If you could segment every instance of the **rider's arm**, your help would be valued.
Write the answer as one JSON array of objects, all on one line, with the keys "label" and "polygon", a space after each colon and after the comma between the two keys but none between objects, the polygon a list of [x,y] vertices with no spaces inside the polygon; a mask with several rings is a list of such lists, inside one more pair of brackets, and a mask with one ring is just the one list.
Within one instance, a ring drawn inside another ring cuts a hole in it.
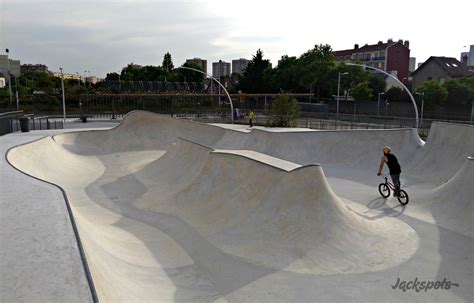
[{"label": "rider's arm", "polygon": [[387,160],[386,156],[383,156],[381,159],[378,172],[377,174],[380,175],[382,171],[384,164]]}]

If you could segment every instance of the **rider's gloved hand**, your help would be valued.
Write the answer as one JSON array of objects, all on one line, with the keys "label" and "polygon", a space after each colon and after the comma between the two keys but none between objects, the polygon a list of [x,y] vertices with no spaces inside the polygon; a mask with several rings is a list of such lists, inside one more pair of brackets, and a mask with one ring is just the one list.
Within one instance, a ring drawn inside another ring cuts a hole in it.
[{"label": "rider's gloved hand", "polygon": [[380,176],[382,174],[379,172],[378,171],[377,176]]}]

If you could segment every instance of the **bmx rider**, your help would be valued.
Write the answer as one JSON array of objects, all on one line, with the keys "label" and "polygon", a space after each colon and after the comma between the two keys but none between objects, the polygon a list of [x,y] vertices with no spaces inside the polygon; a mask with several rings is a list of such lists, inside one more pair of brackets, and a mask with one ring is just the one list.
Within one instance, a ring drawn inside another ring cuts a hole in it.
[{"label": "bmx rider", "polygon": [[382,157],[377,175],[380,176],[384,165],[386,162],[389,169],[390,176],[395,187],[394,197],[399,197],[400,187],[400,177],[401,169],[400,165],[396,156],[391,153],[391,148],[387,146],[383,148],[383,150],[384,155]]}]

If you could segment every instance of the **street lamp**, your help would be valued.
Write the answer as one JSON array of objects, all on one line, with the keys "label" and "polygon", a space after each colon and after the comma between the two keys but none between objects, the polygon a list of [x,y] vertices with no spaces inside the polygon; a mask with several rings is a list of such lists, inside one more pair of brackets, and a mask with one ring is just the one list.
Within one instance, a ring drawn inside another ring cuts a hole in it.
[{"label": "street lamp", "polygon": [[380,101],[380,97],[381,95],[385,95],[385,94],[384,92],[381,92],[379,93],[378,94],[377,110],[377,116],[379,116]]},{"label": "street lamp", "polygon": [[339,103],[340,87],[340,81],[341,75],[345,75],[349,74],[348,72],[344,72],[344,73],[339,72],[338,75],[338,81],[337,98],[337,107],[336,120],[339,120]]},{"label": "street lamp", "polygon": [[232,100],[226,88],[215,78],[209,74],[200,70],[188,67],[183,66],[175,68],[178,69],[185,69],[195,71],[207,76],[211,79],[211,85],[213,80],[223,89],[227,96],[231,107],[231,124],[234,124],[234,109]]},{"label": "street lamp", "polygon": [[423,122],[423,118],[424,104],[424,92],[420,93],[414,93],[417,95],[421,95],[422,97],[421,111],[420,120],[420,124],[424,123]]},{"label": "street lamp", "polygon": [[61,78],[62,95],[63,109],[63,125],[67,124],[66,123],[66,113],[65,96],[64,83],[64,79],[63,68],[60,68]]},{"label": "street lamp", "polygon": [[84,80],[85,86],[86,88],[87,86],[87,85],[86,72],[87,72],[86,69],[83,73]]},{"label": "street lamp", "polygon": [[6,51],[7,55],[7,71],[9,86],[9,102],[10,108],[12,105],[12,97],[11,80],[10,70],[9,55],[9,50],[7,47]]}]

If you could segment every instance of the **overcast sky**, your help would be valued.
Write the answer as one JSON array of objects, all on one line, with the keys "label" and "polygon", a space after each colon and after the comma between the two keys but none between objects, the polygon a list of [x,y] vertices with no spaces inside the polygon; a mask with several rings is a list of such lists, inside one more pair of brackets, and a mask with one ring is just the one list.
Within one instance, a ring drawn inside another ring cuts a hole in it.
[{"label": "overcast sky", "polygon": [[188,58],[199,57],[208,60],[208,71],[212,63],[220,59],[228,62],[241,57],[250,59],[258,48],[262,49],[266,58],[270,59],[274,67],[282,55],[298,56],[317,44],[330,44],[334,50],[353,48],[354,44],[372,44],[392,38],[410,41],[411,56],[421,62],[433,55],[460,58],[460,52],[468,50],[468,45],[474,44],[473,23],[474,0],[431,1],[418,0],[376,1],[369,0],[309,1],[208,0],[204,1],[114,0],[0,0],[0,54],[5,54],[5,48],[9,48],[11,57],[25,63],[46,64],[52,72],[63,66],[65,72],[74,73],[90,70],[92,75],[105,76],[106,72],[118,71],[131,62],[143,65],[161,65],[165,51],[171,53],[175,66],[181,65]]}]

